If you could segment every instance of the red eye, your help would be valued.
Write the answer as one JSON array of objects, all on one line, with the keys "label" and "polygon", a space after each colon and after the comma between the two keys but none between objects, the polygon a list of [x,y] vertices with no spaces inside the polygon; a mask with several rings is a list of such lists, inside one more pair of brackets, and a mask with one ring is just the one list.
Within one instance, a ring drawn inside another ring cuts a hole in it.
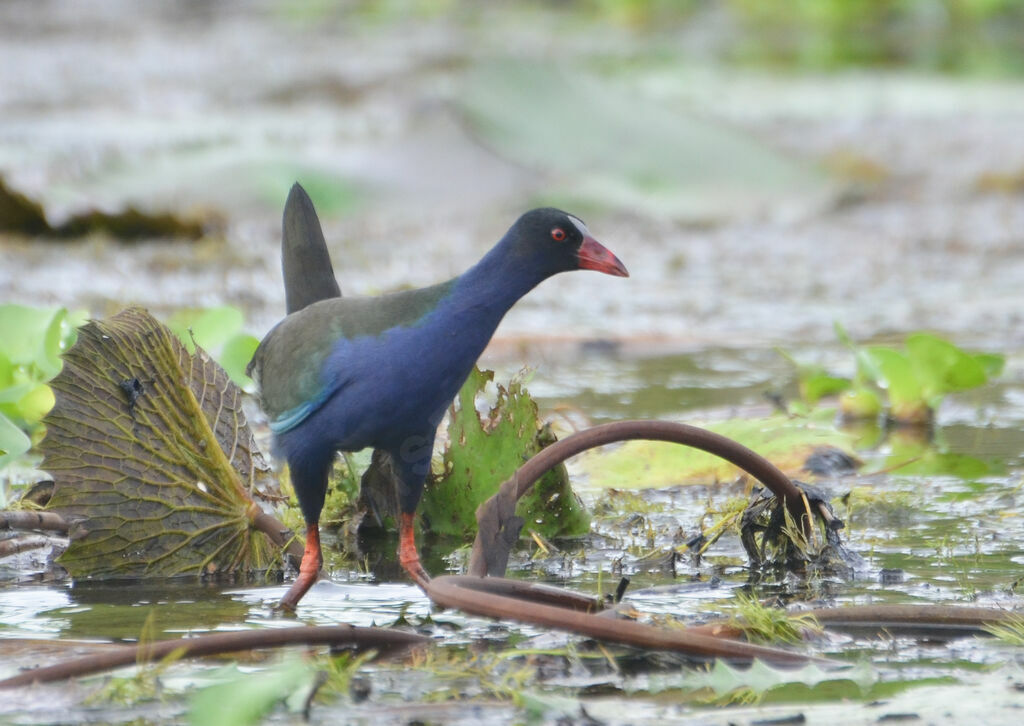
[{"label": "red eye", "polygon": [[561,228],[556,227],[551,230],[551,236],[553,240],[560,242],[566,240],[566,235],[565,231]]}]

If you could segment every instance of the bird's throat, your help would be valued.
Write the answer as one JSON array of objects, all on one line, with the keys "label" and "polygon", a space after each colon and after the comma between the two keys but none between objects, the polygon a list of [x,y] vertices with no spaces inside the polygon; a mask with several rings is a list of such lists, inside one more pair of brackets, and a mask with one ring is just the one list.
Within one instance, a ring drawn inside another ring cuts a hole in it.
[{"label": "bird's throat", "polygon": [[474,308],[492,310],[499,320],[516,302],[551,274],[541,266],[529,262],[511,249],[513,243],[504,238],[476,264],[461,275],[454,289],[454,294],[464,297],[466,303]]}]

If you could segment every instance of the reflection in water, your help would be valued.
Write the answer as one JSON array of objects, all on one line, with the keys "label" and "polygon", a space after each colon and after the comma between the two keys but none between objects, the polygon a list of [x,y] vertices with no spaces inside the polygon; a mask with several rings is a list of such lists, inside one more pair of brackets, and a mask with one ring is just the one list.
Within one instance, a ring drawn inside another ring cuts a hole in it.
[{"label": "reflection in water", "polygon": [[[320,625],[349,624],[355,626],[387,626],[403,618],[415,619],[427,617],[431,610],[430,602],[416,585],[397,582],[375,584],[367,582],[347,582],[320,580],[303,599],[299,615],[303,622]],[[229,593],[241,604],[253,608],[248,623],[268,624],[269,607],[278,601],[285,591],[283,587],[234,590]]]},{"label": "reflection in water", "polygon": [[57,614],[61,608],[67,607],[72,603],[69,587],[49,586],[44,587],[28,586],[0,589],[0,637],[57,637],[67,623],[67,619]]},{"label": "reflection in water", "polygon": [[153,635],[158,638],[173,637],[182,633],[212,630],[229,623],[243,623],[249,609],[224,592],[223,587],[198,585],[193,582],[152,581],[124,583],[100,583],[84,582],[65,587],[18,587],[0,591],[0,637],[34,637],[45,636],[86,639],[135,640],[139,638],[147,619],[152,618]]}]

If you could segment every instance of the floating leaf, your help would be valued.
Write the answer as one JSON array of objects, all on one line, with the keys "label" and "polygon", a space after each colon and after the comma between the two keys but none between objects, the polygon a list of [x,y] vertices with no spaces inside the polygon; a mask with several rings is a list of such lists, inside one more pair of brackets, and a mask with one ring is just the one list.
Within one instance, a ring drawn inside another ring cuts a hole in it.
[{"label": "floating leaf", "polygon": [[246,494],[268,467],[257,450],[241,407],[241,392],[201,348],[192,356],[171,331],[140,309],[129,309],[106,321],[92,322],[80,329],[78,343],[65,355],[65,369],[52,383],[58,402],[46,418],[47,434],[41,446],[45,467],[54,477],[55,487],[49,506],[74,522],[70,546],[60,560],[73,576],[159,576],[264,568],[273,554],[263,535],[251,528],[251,520],[261,512]]},{"label": "floating leaf", "polygon": [[28,417],[23,415],[21,402],[32,394],[38,386],[43,385],[31,382],[20,382],[0,389],[0,414],[4,414],[21,427],[26,427]]},{"label": "floating leaf", "polygon": [[654,694],[670,689],[700,690],[705,688],[717,696],[722,696],[742,690],[762,695],[776,688],[798,684],[810,687],[829,682],[847,682],[853,686],[853,690],[843,695],[855,698],[860,696],[879,680],[878,672],[866,663],[840,670],[823,668],[813,663],[808,664],[799,669],[774,667],[760,660],[756,660],[748,667],[733,667],[723,660],[717,660],[709,669],[685,672],[663,676],[651,675],[648,691]]},{"label": "floating leaf", "polygon": [[36,362],[46,380],[51,379],[59,373],[62,367],[61,355],[64,351],[63,344],[68,314],[67,310],[60,308],[53,316],[47,328],[43,338],[41,355]]},{"label": "floating leaf", "polygon": [[53,394],[45,383],[59,372],[62,364],[60,356],[64,349],[73,343],[76,333],[75,328],[85,320],[82,313],[69,314],[65,309],[39,308],[10,304],[0,306],[0,413],[34,440],[42,435],[41,420],[53,405]]},{"label": "floating leaf", "polygon": [[999,354],[985,353],[978,353],[973,355],[982,367],[989,378],[995,377],[1001,374],[1005,365],[1005,357]]},{"label": "floating leaf", "polygon": [[855,347],[847,338],[843,340],[856,350],[859,375],[886,389],[888,393],[891,418],[902,423],[927,424],[933,420],[935,411],[946,394],[970,389],[982,385],[1002,370],[1004,359],[996,354],[971,354],[947,341],[927,333],[913,333],[905,341],[906,353],[883,346]]},{"label": "floating leaf", "polygon": [[28,384],[28,390],[15,401],[17,410],[23,422],[27,424],[37,423],[52,409],[54,402],[54,397],[50,387],[45,384]]},{"label": "floating leaf", "polygon": [[811,406],[815,405],[822,397],[836,395],[849,389],[851,385],[850,379],[830,375],[822,368],[817,367],[801,372],[799,380],[800,396]]},{"label": "floating leaf", "polygon": [[248,390],[250,386],[254,387],[252,380],[245,372],[260,342],[257,337],[244,333],[240,333],[227,341],[221,349],[218,358],[220,364],[236,384]]},{"label": "floating leaf", "polygon": [[263,722],[263,717],[278,703],[300,690],[307,692],[314,688],[317,675],[316,670],[308,663],[297,657],[291,657],[271,667],[256,673],[244,672],[233,666],[224,671],[223,682],[202,689],[193,697],[188,720],[194,726],[246,726]]},{"label": "floating leaf", "polygon": [[[733,479],[740,473],[738,468],[718,457],[697,449],[664,442],[638,440],[626,442],[613,448],[589,451],[577,458],[577,464],[588,476],[590,485],[597,487],[627,489],[659,487]],[[716,422],[705,426],[710,430],[736,440],[761,454],[785,471],[798,471],[812,450],[822,446],[831,446],[848,451],[852,437],[828,425],[818,424],[812,421],[775,416],[770,418]]]},{"label": "floating leaf", "polygon": [[[536,404],[518,380],[513,379],[507,388],[498,385],[498,400],[485,419],[476,410],[476,397],[493,378],[493,372],[474,369],[459,393],[457,409],[453,409],[449,430],[450,443],[444,455],[443,474],[428,484],[419,510],[433,533],[466,537],[476,531],[476,508],[496,492],[501,483],[542,447]],[[565,466],[558,466],[547,473],[519,503],[516,513],[524,519],[528,529],[533,529],[545,536],[581,534],[589,530],[589,517],[570,487]]]}]

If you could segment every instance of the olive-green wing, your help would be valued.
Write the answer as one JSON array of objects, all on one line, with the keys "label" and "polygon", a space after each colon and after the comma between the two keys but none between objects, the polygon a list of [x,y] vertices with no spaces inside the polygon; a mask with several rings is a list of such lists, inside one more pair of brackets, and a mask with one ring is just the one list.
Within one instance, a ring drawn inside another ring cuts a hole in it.
[{"label": "olive-green wing", "polygon": [[379,336],[387,330],[400,327],[413,327],[429,315],[451,290],[454,280],[437,285],[370,298],[333,298],[314,303],[286,317],[263,339],[247,369],[260,387],[262,405],[276,433],[287,431],[303,421],[345,383],[344,371],[337,370],[326,376],[324,369],[327,359],[340,341]]}]

